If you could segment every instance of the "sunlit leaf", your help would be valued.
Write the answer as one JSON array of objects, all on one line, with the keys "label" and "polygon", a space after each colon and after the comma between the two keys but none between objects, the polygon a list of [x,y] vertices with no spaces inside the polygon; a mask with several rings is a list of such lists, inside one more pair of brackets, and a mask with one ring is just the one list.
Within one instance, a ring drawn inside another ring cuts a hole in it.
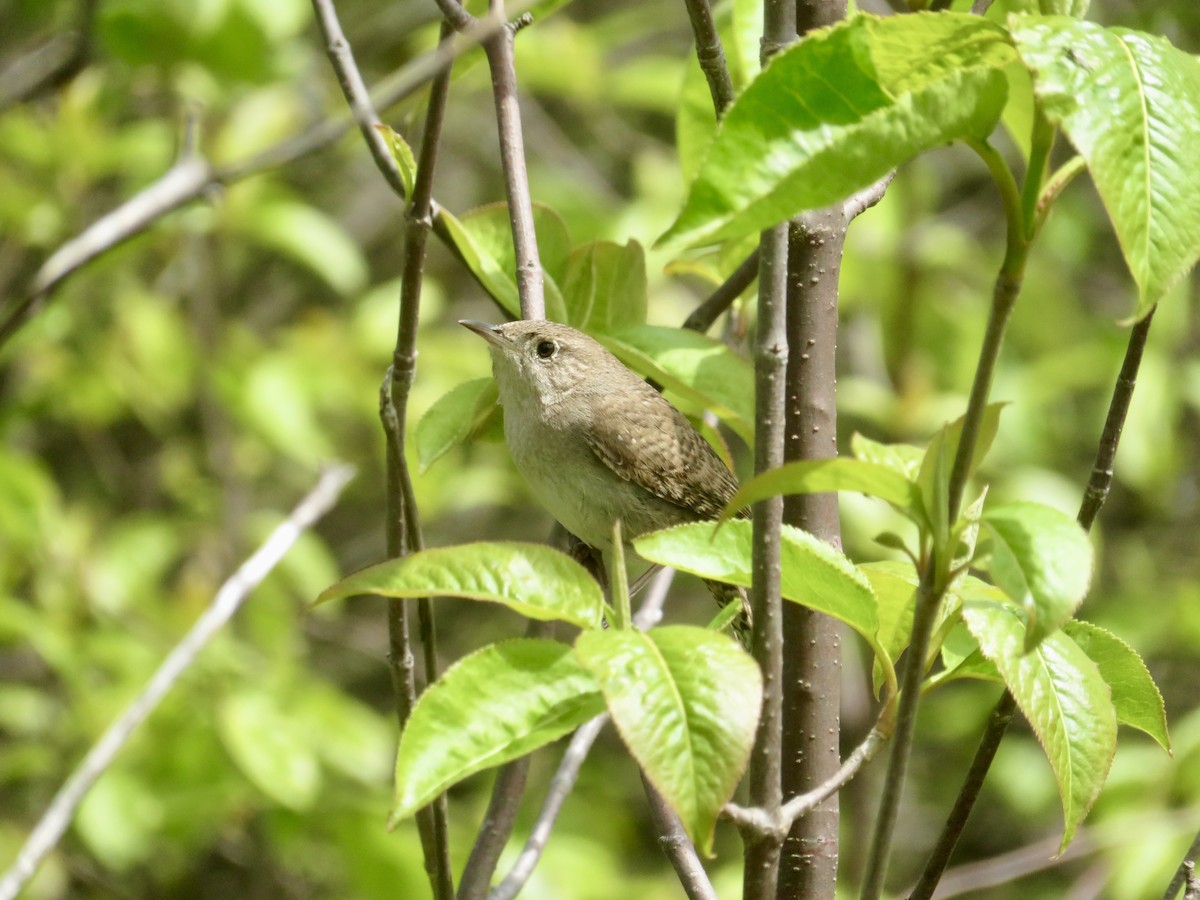
[{"label": "sunlit leaf", "polygon": [[411,199],[416,175],[417,164],[412,149],[402,135],[386,124],[376,124],[375,128],[383,137],[393,158],[397,165],[405,190],[405,197]]},{"label": "sunlit leaf", "polygon": [[995,664],[1039,740],[1055,774],[1064,813],[1064,830],[1060,851],[1066,848],[1103,787],[1116,749],[1117,721],[1110,690],[1095,663],[1063,632],[1052,633],[1027,653],[1025,630],[1015,610],[995,603],[972,601],[965,604],[962,617],[986,657]]},{"label": "sunlit leaf", "polygon": [[915,484],[889,467],[856,459],[842,457],[833,459],[797,461],[758,475],[743,485],[726,505],[723,515],[732,515],[742,508],[772,496],[839,491],[857,492],[885,500],[916,516],[919,498]]},{"label": "sunlit leaf", "polygon": [[1021,502],[984,510],[983,524],[991,540],[990,571],[995,582],[1008,596],[1024,607],[1028,616],[1027,637],[1029,649],[1068,620],[1086,595],[1091,579],[1093,550],[1087,535],[1073,518],[1051,507],[1033,503]]},{"label": "sunlit leaf", "polygon": [[[877,640],[877,603],[869,581],[843,554],[805,531],[784,525],[781,534],[782,595],[786,598],[839,619],[860,633],[891,667],[890,657]],[[713,524],[704,522],[677,526],[644,536],[634,541],[635,550],[644,558],[707,578],[748,587],[751,583],[752,523],[744,520],[730,520],[715,533]]]},{"label": "sunlit leaf", "polygon": [[830,29],[815,32],[776,56],[727,111],[689,192],[683,211],[661,240],[674,244],[710,243],[763,229],[803,211],[834,203],[867,186],[920,151],[966,135],[984,137],[993,129],[1005,101],[1006,82],[1000,68],[1014,56],[1005,30],[977,16],[941,13],[879,18],[863,14]]},{"label": "sunlit leaf", "polygon": [[562,289],[569,324],[586,331],[607,331],[625,326],[643,324],[646,316],[647,286],[644,249],[634,240],[622,245],[607,241],[595,241],[576,248],[568,259]]},{"label": "sunlit leaf", "polygon": [[604,600],[597,584],[584,568],[566,555],[544,545],[509,542],[484,542],[431,549],[387,561],[352,574],[320,594],[315,603],[364,594],[392,597],[456,597],[500,603],[525,616],[539,620],[563,620],[587,628],[599,626]]},{"label": "sunlit leaf", "polygon": [[449,450],[467,440],[479,427],[496,406],[497,390],[494,380],[489,377],[461,383],[444,395],[422,416],[417,426],[415,437],[419,464],[422,472]]},{"label": "sunlit leaf", "polygon": [[758,720],[762,694],[761,675],[753,659],[731,638],[705,629],[688,626],[668,626],[645,633],[630,630],[585,632],[577,641],[577,655],[599,680],[605,701],[621,736],[651,781],[678,814],[684,826],[704,854],[711,854],[712,834],[718,811],[730,799],[748,761]]},{"label": "sunlit leaf", "polygon": [[1171,751],[1163,699],[1145,664],[1137,652],[1118,636],[1094,624],[1073,619],[1064,625],[1064,631],[1098,667],[1101,675],[1111,688],[1113,702],[1119,722],[1141,730],[1152,737],[1166,750]]},{"label": "sunlit leaf", "polygon": [[418,810],[451,785],[476,772],[511,761],[566,734],[604,710],[596,679],[577,659],[571,647],[550,640],[518,639],[492,645],[460,660],[422,694],[401,737],[396,761],[395,798],[390,820],[392,824]]},{"label": "sunlit leaf", "polygon": [[1085,161],[1114,226],[1120,245],[1140,293],[1135,315],[1142,316],[1200,259],[1200,181],[1195,174],[1196,147],[1200,145],[1200,60],[1170,44],[1165,38],[1063,17],[1022,17],[1013,20],[1012,35],[1022,59],[1032,73],[1034,90],[1048,118],[1063,129]]}]

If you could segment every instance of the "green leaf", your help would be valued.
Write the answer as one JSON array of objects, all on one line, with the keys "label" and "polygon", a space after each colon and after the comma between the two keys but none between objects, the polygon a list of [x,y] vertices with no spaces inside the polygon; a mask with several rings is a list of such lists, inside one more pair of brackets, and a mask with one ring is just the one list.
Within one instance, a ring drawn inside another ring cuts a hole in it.
[{"label": "green leaf", "polygon": [[700,406],[710,409],[748,443],[753,442],[754,400],[753,369],[750,363],[721,342],[689,330],[660,326],[641,325],[594,336],[627,365]]},{"label": "green leaf", "polygon": [[314,273],[341,295],[349,295],[361,290],[368,280],[368,266],[359,245],[336,220],[306,203],[277,199],[261,202],[249,207],[242,225],[248,235],[256,241],[285,255]]},{"label": "green leaf", "polygon": [[831,204],[868,185],[923,150],[966,136],[984,137],[994,128],[1004,104],[1006,81],[999,69],[1014,56],[1005,30],[981,18],[962,14],[940,13],[889,17],[857,16],[840,25],[813,33],[776,57],[727,110],[679,217],[659,242],[701,244],[747,234],[778,223],[802,211]]},{"label": "green leaf", "polygon": [[1115,751],[1117,723],[1110,690],[1095,663],[1069,638],[1061,632],[1050,635],[1027,654],[1025,630],[1015,610],[995,603],[974,601],[963,606],[963,619],[986,657],[994,663],[1040,741],[1055,774],[1064,813],[1064,831],[1060,851],[1065,849],[1102,789]]},{"label": "green leaf", "polygon": [[[876,640],[883,647],[888,659],[896,660],[910,641],[918,575],[912,563],[899,561],[878,561],[859,565],[858,569],[868,581],[876,598],[877,621]],[[885,671],[877,660],[873,667],[873,688],[877,695],[884,683]]]},{"label": "green leaf", "polygon": [[595,241],[576,248],[568,258],[562,288],[569,324],[584,331],[607,331],[624,326],[643,324],[646,318],[647,286],[644,250],[638,242],[632,240],[623,245],[607,241]]},{"label": "green leaf", "polygon": [[[940,523],[948,529],[949,524],[946,520],[948,497],[948,483],[961,440],[965,415],[945,425],[934,437],[925,452],[917,479],[926,513],[935,527]],[[1001,402],[987,405],[982,416],[968,472],[968,477],[975,472],[990,448],[998,431],[1000,415],[1006,403]]]},{"label": "green leaf", "polygon": [[732,515],[744,507],[773,496],[838,491],[857,492],[882,499],[913,515],[918,514],[919,497],[914,483],[887,466],[855,459],[842,457],[822,460],[807,460],[790,463],[758,475],[743,485],[726,505],[723,515]]},{"label": "green leaf", "polygon": [[[443,209],[441,218],[452,241],[463,261],[492,297],[515,318],[521,318],[520,301],[515,272],[515,255],[509,218],[506,203],[487,205],[471,211],[458,218]],[[567,313],[557,279],[565,273],[565,266],[570,247],[570,238],[565,223],[552,209],[541,204],[534,204],[534,222],[544,277],[546,317],[554,321],[567,322]]]},{"label": "green leaf", "polygon": [[623,739],[650,780],[680,817],[685,828],[704,854],[711,855],[713,830],[719,809],[729,800],[747,764],[761,708],[762,682],[756,662],[729,637],[692,626],[668,626],[645,633],[633,631],[592,631],[581,634],[575,646],[579,659],[598,677],[609,711]]},{"label": "green leaf", "polygon": [[1200,180],[1195,177],[1196,149],[1200,144],[1200,117],[1195,109],[1200,91],[1200,60],[1172,46],[1166,39],[1120,28],[1109,28],[1068,18],[1022,17],[1014,20],[1012,34],[1023,61],[1032,73],[1034,90],[1048,119],[1064,130],[1085,161],[1114,226],[1121,248],[1140,292],[1135,316],[1143,316],[1195,263],[1200,254]]},{"label": "green leaf", "polygon": [[604,710],[596,678],[579,663],[571,647],[551,640],[517,639],[491,645],[460,660],[422,694],[401,737],[396,760],[395,797],[390,819],[391,826],[429,803],[442,791],[473,773],[511,761],[561,737]]},{"label": "green leaf", "polygon": [[938,684],[957,679],[968,678],[1003,684],[1003,679],[995,665],[983,655],[978,643],[965,626],[960,622],[948,632],[942,643],[940,650],[944,669],[931,678],[930,682]]},{"label": "green leaf", "polygon": [[[890,657],[875,637],[879,626],[876,610],[877,602],[869,581],[843,554],[805,531],[785,525],[781,532],[782,595],[786,598],[839,619],[860,633],[872,648],[891,665]],[[751,556],[752,522],[732,519],[715,532],[713,524],[704,522],[681,525],[646,535],[634,541],[634,547],[643,558],[706,578],[747,587],[751,585]]]},{"label": "green leaf", "polygon": [[492,378],[481,378],[460,384],[444,395],[422,416],[417,426],[415,436],[420,470],[423,474],[438,458],[457,445],[466,441],[480,428],[496,408],[498,390]]},{"label": "green leaf", "polygon": [[915,481],[919,473],[925,453],[921,448],[908,444],[885,444],[874,441],[856,432],[851,439],[851,452],[854,457],[864,462],[880,465],[890,469],[910,481]]},{"label": "green leaf", "polygon": [[1039,13],[1049,16],[1069,16],[1079,19],[1086,15],[1090,0],[1038,0]]},{"label": "green leaf", "polygon": [[240,769],[253,784],[274,801],[289,809],[302,810],[310,808],[316,800],[321,783],[321,769],[312,743],[272,695],[258,690],[251,690],[230,696],[219,708],[218,731],[222,742]]},{"label": "green leaf", "polygon": [[415,181],[417,165],[412,149],[403,136],[386,124],[376,124],[375,128],[383,137],[393,158],[397,165],[405,190],[405,198],[411,201]]},{"label": "green leaf", "polygon": [[562,553],[543,545],[508,542],[482,542],[424,550],[405,557],[395,558],[351,574],[319,595],[315,604],[362,594],[401,598],[449,596],[500,603],[522,615],[537,620],[564,620],[584,628],[599,627],[604,601],[598,585],[582,566]]},{"label": "green leaf", "polygon": [[1027,614],[1027,650],[1058,629],[1072,616],[1087,592],[1091,579],[1093,550],[1087,535],[1073,518],[1051,507],[1022,501],[984,511],[983,525],[992,540],[990,571],[997,586],[1023,607]]},{"label": "green leaf", "polygon": [[1169,752],[1171,748],[1163,699],[1145,664],[1135,650],[1117,636],[1097,625],[1073,619],[1064,625],[1064,631],[1098,667],[1101,675],[1110,687],[1118,721],[1145,732]]}]

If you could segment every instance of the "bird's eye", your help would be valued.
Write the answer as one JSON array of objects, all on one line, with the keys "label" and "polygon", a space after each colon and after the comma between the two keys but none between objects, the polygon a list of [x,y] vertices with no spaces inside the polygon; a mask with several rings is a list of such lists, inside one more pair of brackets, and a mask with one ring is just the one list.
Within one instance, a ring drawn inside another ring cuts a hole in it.
[{"label": "bird's eye", "polygon": [[538,343],[535,349],[537,356],[542,359],[549,359],[554,356],[558,349],[556,342],[549,340],[543,340]]}]

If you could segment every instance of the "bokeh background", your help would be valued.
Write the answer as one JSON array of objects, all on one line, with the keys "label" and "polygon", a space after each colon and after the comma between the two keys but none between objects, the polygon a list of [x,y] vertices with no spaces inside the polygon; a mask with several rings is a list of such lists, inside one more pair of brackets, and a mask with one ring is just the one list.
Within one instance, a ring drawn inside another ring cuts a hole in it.
[{"label": "bokeh background", "polygon": [[[383,558],[383,447],[376,402],[395,336],[404,207],[386,188],[356,132],[292,161],[214,189],[73,276],[0,352],[0,869],[7,866],[59,783],[210,600],[219,584],[309,486],[323,460],[349,460],[359,469],[340,506],[294,549],[103,777],[25,896],[32,898],[422,898],[428,891],[412,822],[385,833],[395,735],[382,604],[365,598],[309,610],[305,604],[342,574]],[[188,143],[217,166],[236,164],[346,113],[306,0],[0,0],[0,297],[10,309],[55,247],[162,175]],[[980,898],[1158,897],[1200,822],[1200,333],[1193,276],[1160,304],[1118,460],[1116,487],[1094,531],[1100,563],[1082,616],[1114,630],[1143,654],[1167,701],[1175,757],[1138,733],[1124,733],[1107,788],[1067,857],[1053,862],[1061,821],[1053,775],[1023,722],[1006,739],[955,861],[979,866],[947,877]],[[904,166],[882,203],[852,226],[842,278],[840,446],[854,433],[919,443],[964,407],[1004,233],[994,189],[977,158],[949,147]],[[682,2],[581,0],[539,17],[516,41],[532,195],[562,215],[576,244],[599,238],[652,244],[677,213],[684,189],[675,141],[682,95],[701,88]],[[984,474],[995,497],[1037,499],[1075,513],[1123,353],[1135,292],[1094,190],[1081,178],[1064,196],[1036,246],[993,393],[1010,404]],[[681,896],[654,840],[636,771],[610,732],[592,753],[525,897],[582,900]],[[483,439],[453,450],[415,478],[427,544],[547,536],[551,523],[517,479],[501,442]],[[897,888],[916,872],[944,817],[999,688],[958,682],[924,702],[894,870]],[[463,266],[433,239],[422,306],[414,418],[457,383],[488,374],[485,348],[453,321],[500,316]],[[456,65],[434,194],[456,214],[503,198],[488,73],[478,51]],[[368,84],[378,84],[436,42],[433,2],[338,0],[337,9]],[[736,260],[700,255],[684,264],[647,250],[651,323],[678,325]],[[1200,52],[1200,7],[1192,0],[1093,0],[1090,19],[1164,35],[1189,53]],[[451,600],[439,605],[442,663],[524,626],[501,609]],[[843,882],[856,883],[882,771],[876,764],[843,793]],[[854,746],[874,719],[862,650],[847,638],[843,742]],[[869,500],[843,501],[846,550],[859,562],[883,554],[871,537],[895,523]],[[489,794],[486,773],[451,792],[452,840],[461,866]],[[87,39],[76,65],[27,98],[10,92],[48,54],[66,49],[82,24]],[[740,844],[722,832],[713,868],[722,897],[739,895]],[[526,834],[560,748],[538,752],[517,837]],[[712,601],[683,579],[669,616],[704,622]],[[422,94],[383,111],[399,132],[418,137]]]}]

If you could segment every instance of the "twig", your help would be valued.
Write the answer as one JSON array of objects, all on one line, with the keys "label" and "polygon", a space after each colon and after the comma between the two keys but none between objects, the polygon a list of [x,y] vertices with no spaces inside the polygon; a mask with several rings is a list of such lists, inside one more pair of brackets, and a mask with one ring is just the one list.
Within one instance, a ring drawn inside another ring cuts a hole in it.
[{"label": "twig", "polygon": [[79,72],[87,62],[91,51],[91,43],[98,0],[81,0],[79,22],[73,32],[56,35],[43,45],[15,61],[0,76],[0,114],[16,104],[33,98],[44,89],[62,84]]},{"label": "twig", "polygon": [[1006,689],[992,712],[967,774],[940,836],[908,900],[926,900],[931,897],[943,874],[984,782],[987,773],[1016,710],[1015,697]]},{"label": "twig", "polygon": [[[421,549],[423,542],[411,476],[405,454],[408,400],[415,373],[415,341],[432,197],[432,182],[449,84],[449,67],[442,67],[433,78],[418,169],[405,226],[404,257],[396,343],[387,381],[381,393],[381,418],[387,445],[387,549],[389,557],[403,556]],[[379,171],[398,197],[405,199],[405,186],[397,164],[375,126],[379,120],[331,0],[312,0],[315,16],[326,43],[327,52],[344,95]],[[416,815],[425,864],[435,898],[449,900],[454,896],[449,850],[447,803],[443,793]],[[417,698],[410,643],[409,602],[394,599],[387,604],[390,663],[399,725],[403,730]],[[417,600],[425,685],[437,679],[436,634],[433,606],[428,597]],[[439,47],[445,46],[450,31],[445,27]]]},{"label": "twig", "polygon": [[1125,355],[1110,402],[1094,462],[1076,520],[1085,530],[1089,530],[1108,496],[1114,476],[1114,461],[1134,391],[1155,308],[1132,327]]},{"label": "twig", "polygon": [[[84,229],[82,233],[61,245],[37,271],[28,293],[10,304],[0,325],[0,348],[5,344],[51,296],[63,281],[101,254],[130,239],[172,211],[218,187],[226,186],[267,170],[280,167],[337,142],[355,122],[349,113],[323,120],[249,158],[216,167],[199,158],[184,159],[148,187]],[[443,45],[407,64],[372,92],[372,103],[378,108],[388,108],[411,94],[460,56],[506,26],[486,17],[460,34],[452,46]],[[449,236],[435,227],[435,232],[444,238]]]},{"label": "twig", "polygon": [[884,176],[874,183],[850,196],[842,204],[842,215],[847,224],[860,215],[880,202],[885,194],[895,175],[894,171]]},{"label": "twig", "polygon": [[[608,713],[603,713],[582,726],[574,735],[552,781],[532,832],[511,870],[501,883],[488,894],[487,900],[512,900],[528,880],[541,856],[563,803],[573,787],[580,768],[600,731],[609,718]],[[645,630],[657,622],[674,576],[674,569],[662,569],[653,580],[641,606],[632,619],[638,629]]]},{"label": "twig", "polygon": [[528,840],[509,873],[500,884],[488,894],[488,900],[512,900],[525,884],[541,856],[563,803],[573,787],[581,766],[600,731],[609,719],[608,713],[602,713],[578,729],[573,737],[553,779],[533,830]]},{"label": "twig", "polygon": [[689,900],[718,900],[715,890],[692,842],[686,834],[678,817],[642,771],[641,775],[652,819],[658,835],[658,842],[671,863]]},{"label": "twig", "polygon": [[1187,884],[1189,891],[1194,889],[1196,877],[1194,869],[1196,860],[1200,855],[1200,833],[1198,833],[1185,855],[1163,896],[1163,900],[1176,900],[1180,890]]},{"label": "twig", "polygon": [[[511,228],[513,236],[516,266],[515,272],[523,319],[545,319],[544,276],[539,257],[525,157],[523,134],[518,101],[513,42],[517,28],[509,27],[501,30],[483,44],[491,72],[499,138],[500,153]],[[502,15],[502,3],[493,2]]]},{"label": "twig", "polygon": [[336,465],[324,470],[313,488],[266,540],[219,589],[212,602],[167,656],[139,694],[101,736],[57,793],[25,843],[16,860],[0,881],[0,900],[14,900],[45,857],[58,843],[83,799],[95,782],[111,764],[136,729],[148,717],[209,642],[239,609],[253,589],[272,571],[299,536],[330,509],[353,474],[352,466]]},{"label": "twig", "polygon": [[758,275],[760,258],[760,252],[757,247],[713,293],[690,314],[683,324],[682,328],[702,333],[707,332],[712,325],[750,285]]},{"label": "twig", "polygon": [[401,199],[405,198],[406,190],[400,171],[382,136],[375,127],[380,121],[337,16],[332,0],[312,0],[315,17],[326,44],[326,51],[348,104],[377,167],[393,190]]},{"label": "twig", "polygon": [[684,0],[695,38],[697,59],[708,85],[718,120],[734,99],[734,92],[721,41],[716,29],[708,0]]},{"label": "twig", "polygon": [[781,807],[779,819],[771,820],[762,809],[743,807],[734,803],[728,803],[720,812],[721,817],[735,824],[744,834],[754,838],[768,838],[773,836],[780,839],[787,834],[793,824],[843,787],[856,776],[865,764],[872,760],[889,737],[891,726],[890,715],[886,710],[866,737],[851,753],[835,774],[826,781],[806,793],[795,796]]}]

